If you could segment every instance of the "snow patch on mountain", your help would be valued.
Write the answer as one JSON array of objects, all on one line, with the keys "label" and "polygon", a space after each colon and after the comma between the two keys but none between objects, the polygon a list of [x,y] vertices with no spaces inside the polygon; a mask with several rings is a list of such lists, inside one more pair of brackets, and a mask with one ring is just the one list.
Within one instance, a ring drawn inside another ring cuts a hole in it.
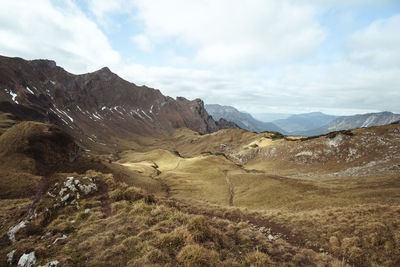
[{"label": "snow patch on mountain", "polygon": [[34,94],[34,92],[27,86],[26,85],[26,90],[30,92],[32,94]]},{"label": "snow patch on mountain", "polygon": [[18,104],[20,103],[16,100],[17,94],[15,93],[11,90],[5,89],[5,91],[11,95],[12,99],[12,101],[16,103],[17,104]]}]

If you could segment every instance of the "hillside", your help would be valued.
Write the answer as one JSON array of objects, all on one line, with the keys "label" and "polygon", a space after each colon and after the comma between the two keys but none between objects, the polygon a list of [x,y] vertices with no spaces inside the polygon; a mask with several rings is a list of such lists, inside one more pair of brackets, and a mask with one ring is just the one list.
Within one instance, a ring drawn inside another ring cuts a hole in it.
[{"label": "hillside", "polygon": [[147,136],[159,136],[172,133],[175,128],[186,127],[203,134],[213,132],[223,128],[238,126],[223,120],[217,122],[212,119],[205,110],[202,100],[198,99],[191,101],[181,97],[174,99],[162,95],[160,91],[143,86],[137,86],[120,78],[106,67],[95,72],[81,75],[74,75],[57,66],[54,61],[44,60],[27,61],[19,58],[0,57],[0,111],[11,114],[18,120],[35,120],[57,124],[65,131],[85,143],[89,147],[96,147],[100,150],[104,143],[120,145],[116,139],[135,139],[139,142],[143,142],[140,137]]},{"label": "hillside", "polygon": [[396,253],[399,239],[396,226],[400,219],[397,206],[400,202],[400,185],[397,178],[400,171],[399,160],[400,124],[331,133],[325,136],[313,138],[303,138],[285,137],[275,134],[258,134],[235,130],[223,130],[209,135],[201,136],[188,132],[177,132],[174,139],[170,140],[173,147],[160,148],[140,153],[128,151],[122,154],[119,163],[134,170],[141,171],[144,165],[153,162],[153,175],[165,183],[168,188],[168,196],[173,199],[180,199],[207,208],[211,204],[217,207],[231,206],[260,211],[267,219],[281,227],[287,227],[296,238],[303,238],[307,248],[328,252],[357,266],[386,265],[397,265],[400,261],[400,254]]},{"label": "hillside", "polygon": [[205,104],[205,108],[210,115],[216,120],[218,120],[222,118],[226,120],[231,121],[235,123],[240,127],[249,131],[257,132],[270,131],[275,131],[283,133],[287,133],[285,131],[273,123],[264,122],[254,119],[250,114],[239,111],[233,107],[229,106],[223,106],[216,104]]},{"label": "hillside", "polygon": [[[158,167],[142,163],[142,167],[149,166],[155,173],[133,170],[140,165],[123,166],[122,162],[114,163],[80,150],[71,137],[52,125],[27,121],[8,128],[0,137],[1,187],[0,204],[0,261],[0,265],[43,266],[126,266],[162,265],[183,266],[279,266],[283,264],[308,265],[313,262],[335,267],[340,261],[334,257],[305,248],[298,238],[289,235],[286,229],[274,224],[260,214],[221,207],[204,207],[199,203],[171,198],[169,186],[157,177]],[[177,155],[166,151],[164,155],[172,158]],[[10,174],[4,176],[6,169]]]}]

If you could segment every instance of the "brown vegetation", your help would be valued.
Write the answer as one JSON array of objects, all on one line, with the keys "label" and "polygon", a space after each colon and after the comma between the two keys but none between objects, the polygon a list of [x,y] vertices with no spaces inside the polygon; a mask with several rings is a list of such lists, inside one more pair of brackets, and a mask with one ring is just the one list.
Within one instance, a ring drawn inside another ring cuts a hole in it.
[{"label": "brown vegetation", "polygon": [[[396,266],[400,264],[400,226],[398,169],[392,166],[397,158],[390,158],[367,174],[327,176],[327,174],[356,166],[364,161],[376,161],[385,153],[383,141],[391,146],[396,143],[398,125],[351,131],[356,135],[338,133],[334,136],[325,136],[305,141],[275,138],[273,133],[254,134],[242,131],[225,130],[204,136],[182,129],[164,141],[155,139],[150,145],[112,155],[100,155],[81,151],[72,163],[69,159],[69,152],[74,146],[67,136],[48,125],[34,122],[16,124],[0,136],[1,192],[0,199],[0,265],[6,265],[7,254],[14,250],[13,263],[24,253],[34,251],[40,265],[57,259],[62,266],[343,266]],[[351,144],[374,134],[383,137],[368,148],[376,150],[352,161],[341,158],[342,151],[348,152]],[[328,141],[338,146],[336,154],[324,165],[322,159],[309,160],[303,152],[301,161],[295,161],[299,144],[305,152],[320,150]],[[16,243],[11,242],[9,231],[24,220],[27,224],[15,233]],[[274,147],[279,155],[272,158],[266,153]],[[84,194],[85,186],[91,187],[94,182],[97,189]],[[42,172],[46,165],[50,166],[49,172]],[[76,185],[76,192],[69,186]]]}]

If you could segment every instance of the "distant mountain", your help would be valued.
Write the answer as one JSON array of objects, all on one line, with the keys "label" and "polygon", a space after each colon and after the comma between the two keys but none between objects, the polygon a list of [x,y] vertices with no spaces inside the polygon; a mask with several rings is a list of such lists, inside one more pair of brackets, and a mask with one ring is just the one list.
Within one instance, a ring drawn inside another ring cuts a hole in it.
[{"label": "distant mountain", "polygon": [[336,119],[324,127],[323,128],[328,132],[348,129],[357,128],[376,126],[385,125],[392,123],[396,121],[400,120],[400,114],[395,114],[391,112],[385,112],[375,113],[361,114],[350,116],[346,116],[340,117]]},{"label": "distant mountain", "polygon": [[358,128],[376,126],[386,125],[400,120],[400,114],[395,114],[391,112],[379,112],[381,113],[376,113],[360,114],[348,116],[342,116],[337,118],[333,120],[329,123],[319,128],[302,132],[298,132],[298,134],[310,136],[315,135],[325,134],[329,132],[336,131]]},{"label": "distant mountain", "polygon": [[78,139],[101,140],[131,136],[155,136],[173,132],[177,128],[185,127],[202,134],[210,133],[223,128],[238,128],[235,124],[222,120],[216,123],[206,111],[202,100],[196,99],[191,101],[181,97],[175,99],[163,95],[160,91],[144,86],[139,86],[124,80],[106,68],[91,73],[76,75],[67,72],[53,61],[47,60],[35,60],[29,61],[18,58],[12,58],[0,56],[0,112],[9,113],[19,120],[33,120],[57,124],[64,130]]},{"label": "distant mountain", "polygon": [[263,122],[272,122],[276,120],[286,119],[292,115],[294,114],[280,113],[252,113],[252,116],[256,119]]},{"label": "distant mountain", "polygon": [[235,123],[240,127],[249,131],[257,132],[270,131],[277,131],[282,133],[286,133],[285,131],[273,123],[259,121],[253,118],[250,114],[238,111],[237,109],[231,106],[223,106],[216,104],[205,104],[205,108],[210,115],[215,119],[213,120],[218,120],[222,118],[226,120],[231,121]]},{"label": "distant mountain", "polygon": [[[312,136],[324,134],[335,131],[374,126],[386,125],[400,120],[400,114],[396,114],[389,112],[372,113],[347,116],[340,116],[330,115],[319,112],[310,112],[312,113],[296,114],[292,115],[285,119],[281,119],[272,121],[281,131],[291,135],[297,135]],[[225,107],[225,109],[220,109],[217,117],[230,118],[230,120],[235,121],[238,125],[242,127],[237,118],[234,119],[232,115],[228,115],[227,113],[232,114],[237,114],[233,111],[239,112],[231,107]],[[215,110],[210,110],[209,113],[214,117]],[[249,114],[242,112],[242,116],[249,116]],[[206,105],[206,109],[208,110],[208,105]]]},{"label": "distant mountain", "polygon": [[292,133],[290,134],[295,134],[316,129],[322,127],[326,125],[338,117],[339,116],[329,115],[319,112],[314,112],[310,113],[298,114],[290,116],[286,119],[282,119],[273,121],[274,124],[286,131]]}]

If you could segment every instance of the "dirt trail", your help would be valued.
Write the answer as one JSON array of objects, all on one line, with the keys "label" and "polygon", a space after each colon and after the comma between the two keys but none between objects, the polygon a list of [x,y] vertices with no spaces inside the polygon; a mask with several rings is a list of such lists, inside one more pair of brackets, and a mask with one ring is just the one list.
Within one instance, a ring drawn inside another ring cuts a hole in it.
[{"label": "dirt trail", "polygon": [[36,208],[37,203],[38,203],[42,196],[47,190],[49,186],[49,182],[50,178],[46,177],[43,177],[40,182],[38,188],[38,190],[35,195],[33,199],[33,201],[29,208],[27,213],[27,217],[31,216],[33,215]]},{"label": "dirt trail", "polygon": [[95,198],[100,201],[101,201],[101,204],[103,216],[105,218],[109,217],[112,213],[111,208],[111,200],[108,193],[108,188],[107,184],[101,181],[98,183],[97,183],[99,190],[101,193],[100,195]]},{"label": "dirt trail", "polygon": [[176,204],[174,207],[183,212],[190,214],[201,215],[212,218],[214,217],[217,218],[231,221],[237,223],[242,222],[246,222],[250,225],[257,229],[264,234],[268,235],[271,234],[275,238],[281,238],[285,240],[289,243],[294,246],[301,247],[305,247],[313,250],[320,254],[319,247],[313,246],[306,246],[306,238],[298,235],[293,234],[291,230],[285,226],[274,222],[262,217],[243,213],[244,212],[226,212],[222,212],[217,209],[208,209],[197,204],[192,204],[186,201],[178,199],[172,199]]},{"label": "dirt trail", "polygon": [[233,204],[234,196],[234,187],[229,178],[228,174],[228,170],[224,170],[223,172],[225,177],[226,182],[228,186],[230,196],[229,197],[229,205],[231,206],[235,205]]},{"label": "dirt trail", "polygon": [[153,160],[153,166],[151,166],[155,169],[156,173],[155,175],[151,175],[151,178],[157,180],[161,185],[164,189],[166,193],[166,197],[169,198],[170,196],[170,192],[171,190],[168,184],[166,184],[163,180],[159,178],[159,176],[162,172],[158,169],[159,167]]}]

